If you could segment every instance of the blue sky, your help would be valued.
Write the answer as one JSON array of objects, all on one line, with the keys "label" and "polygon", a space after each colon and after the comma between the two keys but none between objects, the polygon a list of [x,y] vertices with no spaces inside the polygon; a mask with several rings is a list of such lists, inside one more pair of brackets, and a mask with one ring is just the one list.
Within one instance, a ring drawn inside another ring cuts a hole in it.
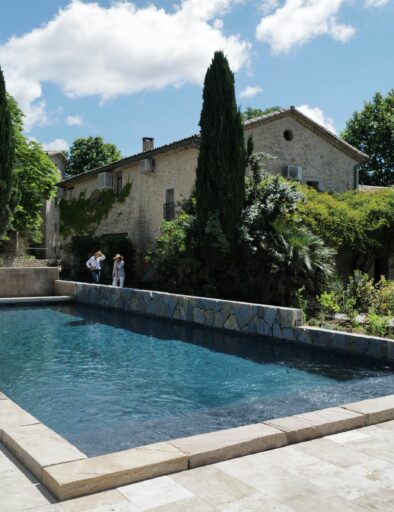
[{"label": "blue sky", "polygon": [[26,114],[26,133],[52,149],[63,149],[77,137],[101,134],[106,141],[117,143],[124,156],[140,151],[142,136],[153,136],[157,146],[197,132],[201,103],[202,83],[205,71],[215,50],[224,50],[235,73],[238,102],[243,107],[296,106],[319,122],[339,133],[354,110],[359,110],[376,91],[387,93],[394,85],[393,57],[394,51],[394,0],[223,0],[125,1],[95,0],[2,0],[0,8],[0,60],[9,90],[16,98]]}]

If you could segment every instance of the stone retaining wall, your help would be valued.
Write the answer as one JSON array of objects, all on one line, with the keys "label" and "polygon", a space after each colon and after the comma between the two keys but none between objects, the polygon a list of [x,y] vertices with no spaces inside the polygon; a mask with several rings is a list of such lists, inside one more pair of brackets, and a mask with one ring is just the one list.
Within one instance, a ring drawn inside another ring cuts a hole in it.
[{"label": "stone retaining wall", "polygon": [[394,361],[394,340],[311,327],[302,325],[302,312],[298,309],[245,303],[172,294],[161,292],[132,289],[126,288],[122,289],[109,286],[66,281],[55,281],[55,294],[74,296],[78,302],[94,304],[132,312],[190,322],[209,327],[224,329],[228,331],[272,337],[290,343],[302,344],[333,351],[353,354],[386,361]]},{"label": "stone retaining wall", "polygon": [[55,281],[55,294],[60,295],[73,295],[78,302],[100,305],[137,313],[165,318],[191,322],[208,327],[213,327],[233,331],[238,331],[249,334],[256,334],[281,338],[293,327],[302,324],[302,313],[299,309],[244,303],[239,302],[172,294],[163,292],[149,291],[127,288],[118,288],[110,286],[67,281]]},{"label": "stone retaining wall", "polygon": [[59,271],[57,267],[18,268],[16,267],[0,267],[0,298],[7,297],[26,297],[49,296],[54,294],[54,282],[59,278]]}]

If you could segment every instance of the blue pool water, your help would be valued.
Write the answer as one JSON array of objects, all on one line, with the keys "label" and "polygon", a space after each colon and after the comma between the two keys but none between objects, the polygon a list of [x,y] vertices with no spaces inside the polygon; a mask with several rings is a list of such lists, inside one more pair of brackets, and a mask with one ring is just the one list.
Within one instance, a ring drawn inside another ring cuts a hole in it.
[{"label": "blue pool water", "polygon": [[128,448],[157,441],[246,424],[371,397],[394,393],[394,371],[383,364],[301,348],[286,348],[269,340],[233,336],[219,332],[81,305],[0,308],[0,390],[90,456]]}]

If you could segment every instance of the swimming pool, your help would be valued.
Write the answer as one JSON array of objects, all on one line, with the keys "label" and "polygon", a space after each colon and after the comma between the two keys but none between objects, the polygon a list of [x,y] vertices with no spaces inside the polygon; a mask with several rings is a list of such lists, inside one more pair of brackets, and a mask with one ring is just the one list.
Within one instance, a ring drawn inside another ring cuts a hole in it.
[{"label": "swimming pool", "polygon": [[107,453],[157,441],[253,423],[268,419],[394,393],[394,370],[380,362],[369,363],[357,358],[297,347],[288,348],[269,339],[239,337],[225,333],[131,314],[76,304],[48,307],[0,307],[0,390],[89,456]]}]

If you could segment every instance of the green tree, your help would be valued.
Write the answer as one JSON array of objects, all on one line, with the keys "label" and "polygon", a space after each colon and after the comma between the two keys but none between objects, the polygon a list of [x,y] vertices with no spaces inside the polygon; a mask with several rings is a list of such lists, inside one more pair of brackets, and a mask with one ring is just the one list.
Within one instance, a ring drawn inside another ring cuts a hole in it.
[{"label": "green tree", "polygon": [[121,153],[115,144],[109,143],[105,143],[101,136],[91,137],[76,139],[72,145],[68,153],[68,158],[69,162],[66,171],[66,176],[72,176],[89,171],[95,168],[106,165],[118,160],[122,157]]},{"label": "green tree", "polygon": [[0,212],[0,239],[6,234],[8,228],[11,215],[10,205],[10,201],[12,193],[14,178],[13,168],[14,160],[14,146],[11,114],[8,103],[4,77],[0,67]]},{"label": "green tree", "polygon": [[346,141],[356,147],[370,156],[370,160],[361,166],[359,175],[361,184],[384,186],[394,185],[394,89],[393,89],[384,97],[380,92],[376,93],[371,102],[365,102],[363,110],[354,113],[352,117],[348,122],[342,136]]},{"label": "green tree", "polygon": [[27,139],[23,134],[23,114],[14,98],[8,95],[8,104],[12,119],[13,135],[15,142],[15,151],[16,161],[14,170],[17,186],[17,192],[10,225],[10,229],[17,232],[29,241],[39,242],[41,238],[42,210],[43,202],[48,199],[54,194],[59,176],[57,169],[51,161],[39,143]]},{"label": "green tree", "polygon": [[203,103],[200,120],[201,135],[200,146],[196,176],[197,225],[202,247],[205,252],[214,240],[220,239],[220,244],[224,250],[227,242],[232,248],[236,239],[236,231],[240,221],[244,202],[245,186],[244,182],[247,158],[240,112],[237,107],[234,89],[234,76],[230,69],[227,59],[222,52],[215,52],[212,62],[206,73],[203,94]]},{"label": "green tree", "polygon": [[279,106],[274,106],[262,110],[262,109],[250,107],[247,107],[246,110],[241,113],[242,121],[245,121],[258,117],[268,114],[272,112],[280,111],[283,108]]}]

